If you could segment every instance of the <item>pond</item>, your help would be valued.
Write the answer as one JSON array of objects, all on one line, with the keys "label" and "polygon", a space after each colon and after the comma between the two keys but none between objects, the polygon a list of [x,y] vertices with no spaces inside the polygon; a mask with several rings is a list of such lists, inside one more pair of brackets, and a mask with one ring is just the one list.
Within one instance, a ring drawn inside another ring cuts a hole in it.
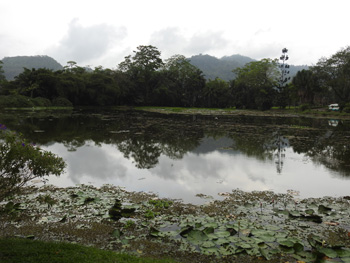
[{"label": "pond", "polygon": [[350,121],[306,118],[275,117],[225,116],[171,115],[123,110],[89,110],[85,109],[60,112],[1,112],[0,123],[4,123],[9,128],[23,133],[28,139],[45,149],[53,152],[64,158],[67,163],[66,172],[59,177],[50,177],[49,183],[62,187],[86,184],[97,186],[108,184],[123,186],[129,191],[141,191],[157,193],[161,197],[181,199],[186,203],[202,204],[211,198],[222,199],[225,193],[237,188],[246,191],[256,191],[271,190],[277,193],[289,192],[298,195],[300,198],[349,195],[350,183]]}]

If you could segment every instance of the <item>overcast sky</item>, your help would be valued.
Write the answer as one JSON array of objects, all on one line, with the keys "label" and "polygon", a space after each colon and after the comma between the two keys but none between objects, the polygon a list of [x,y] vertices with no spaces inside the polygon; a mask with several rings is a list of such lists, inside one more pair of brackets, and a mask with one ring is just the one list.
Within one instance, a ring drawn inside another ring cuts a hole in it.
[{"label": "overcast sky", "polygon": [[21,55],[49,55],[63,65],[70,60],[76,61],[81,66],[100,66],[114,68],[139,45],[154,45],[160,50],[164,59],[176,54],[181,54],[188,57],[202,53],[218,57],[240,54],[256,59],[269,58],[278,58],[284,46],[289,49],[290,64],[299,65],[304,64],[313,65],[323,56],[328,57],[350,44],[349,23],[350,0],[300,0],[286,1],[276,0],[155,0],[68,0],[53,1],[43,0],[0,0],[0,58]]}]

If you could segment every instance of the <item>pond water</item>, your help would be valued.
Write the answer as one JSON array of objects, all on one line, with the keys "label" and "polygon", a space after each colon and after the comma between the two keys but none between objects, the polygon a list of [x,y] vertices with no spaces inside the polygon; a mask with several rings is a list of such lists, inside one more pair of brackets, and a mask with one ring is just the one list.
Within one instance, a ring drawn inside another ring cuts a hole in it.
[{"label": "pond water", "polygon": [[200,116],[170,115],[131,111],[107,110],[103,111],[85,110],[76,110],[65,112],[4,112],[0,114],[0,123],[6,124],[10,129],[20,131],[30,140],[55,153],[64,158],[67,163],[66,172],[59,177],[50,177],[49,183],[62,187],[80,184],[91,184],[97,186],[108,184],[123,186],[130,191],[156,192],[160,197],[174,198],[197,204],[210,200],[197,196],[202,194],[217,199],[223,198],[221,194],[238,188],[245,191],[254,191],[271,190],[282,194],[290,190],[294,193],[298,192],[300,197],[344,196],[350,193],[350,122],[324,119],[235,116]]}]

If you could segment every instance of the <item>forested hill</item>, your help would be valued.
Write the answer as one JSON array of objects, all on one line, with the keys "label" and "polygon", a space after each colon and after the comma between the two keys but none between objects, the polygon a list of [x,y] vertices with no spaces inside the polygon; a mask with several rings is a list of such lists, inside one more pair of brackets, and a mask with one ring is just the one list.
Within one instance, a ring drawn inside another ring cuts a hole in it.
[{"label": "forested hill", "polygon": [[[236,75],[231,71],[239,67],[243,67],[247,63],[254,61],[256,61],[251,58],[237,54],[230,56],[225,56],[219,59],[213,56],[207,55],[199,55],[193,56],[189,58],[191,64],[197,67],[202,70],[204,74],[206,79],[210,79],[214,80],[217,77],[223,80],[228,81],[234,79]],[[297,66],[291,65],[289,69],[291,78],[300,70],[309,68],[305,65],[301,66]]]},{"label": "forested hill", "polygon": [[30,69],[34,68],[36,69],[41,68],[45,68],[55,70],[53,71],[59,70],[63,68],[62,65],[52,58],[48,56],[17,56],[15,57],[6,57],[2,59],[3,65],[4,74],[7,80],[13,80],[15,76],[19,75],[22,71],[23,73],[23,68],[27,68]]},{"label": "forested hill", "polygon": [[[249,57],[240,55],[225,56],[219,59],[213,56],[199,54],[201,55],[196,55],[189,58],[191,64],[203,71],[205,78],[214,80],[217,77],[225,81],[229,81],[235,78],[235,74],[231,71],[239,67],[244,67],[245,64],[256,60]],[[17,56],[15,57],[6,57],[2,59],[4,74],[7,80],[12,80],[23,71],[23,68],[31,69],[44,68],[51,69],[55,71],[64,68],[56,60],[48,56]],[[306,66],[295,66],[291,65],[289,70],[291,78],[300,70],[309,68]]]}]

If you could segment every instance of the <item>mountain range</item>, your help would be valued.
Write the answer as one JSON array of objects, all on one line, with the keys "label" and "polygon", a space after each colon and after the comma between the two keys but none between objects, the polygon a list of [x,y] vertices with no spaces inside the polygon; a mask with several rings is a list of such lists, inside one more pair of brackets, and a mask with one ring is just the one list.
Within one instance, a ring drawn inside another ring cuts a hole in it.
[{"label": "mountain range", "polygon": [[[204,55],[200,54],[188,58],[191,64],[199,68],[203,73],[206,79],[214,79],[217,77],[226,81],[229,81],[235,78],[235,75],[232,71],[238,67],[242,67],[246,64],[255,60],[249,57],[243,56],[238,54],[219,58],[209,55]],[[4,74],[7,80],[12,80],[23,71],[23,68],[31,69],[44,68],[51,69],[55,71],[63,69],[63,66],[54,59],[48,56],[18,56],[14,57],[6,57],[2,59]],[[299,66],[290,65],[289,69],[291,78],[300,70],[309,68],[305,65]]]},{"label": "mountain range", "polygon": [[[214,80],[217,77],[223,80],[228,81],[236,78],[235,73],[233,73],[233,70],[239,67],[244,67],[244,65],[250,62],[257,61],[249,57],[243,56],[238,54],[230,56],[225,56],[221,58],[217,58],[213,56],[207,55],[203,55],[199,55],[193,56],[189,59],[191,64],[195,65],[197,67],[202,70],[206,78],[206,79],[210,79]],[[297,72],[303,69],[308,69],[307,65],[296,66],[294,65],[290,65],[289,71],[289,75],[292,79],[296,74]]]}]

